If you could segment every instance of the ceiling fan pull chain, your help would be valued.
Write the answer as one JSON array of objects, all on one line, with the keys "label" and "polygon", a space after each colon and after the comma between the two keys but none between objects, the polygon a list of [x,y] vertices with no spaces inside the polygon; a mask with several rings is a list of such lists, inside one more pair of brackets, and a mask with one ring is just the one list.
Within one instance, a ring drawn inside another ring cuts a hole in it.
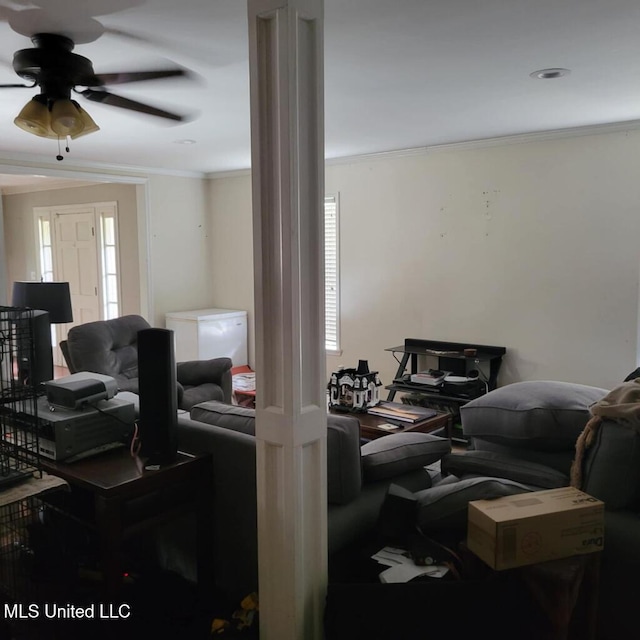
[{"label": "ceiling fan pull chain", "polygon": [[58,147],[58,154],[56,157],[56,158],[58,161],[62,161],[64,158],[61,153],[60,142],[60,138],[58,135],[57,139]]},{"label": "ceiling fan pull chain", "polygon": [[66,138],[66,146],[65,148],[67,153],[71,152],[70,151],[70,141],[71,139],[69,135],[67,135]]}]

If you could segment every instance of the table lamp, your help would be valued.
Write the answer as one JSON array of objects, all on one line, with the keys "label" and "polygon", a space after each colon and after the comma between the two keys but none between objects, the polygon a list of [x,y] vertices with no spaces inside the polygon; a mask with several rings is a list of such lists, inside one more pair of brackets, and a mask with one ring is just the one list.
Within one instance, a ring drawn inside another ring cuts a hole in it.
[{"label": "table lamp", "polygon": [[20,281],[14,282],[12,302],[13,306],[47,311],[49,315],[49,321],[53,324],[72,322],[73,320],[69,282],[28,282]]},{"label": "table lamp", "polygon": [[[33,347],[26,345],[18,345],[19,379],[24,383],[30,384],[36,387],[46,381],[53,379],[53,359],[51,329],[51,324],[67,323],[73,321],[69,282],[30,282],[20,281],[13,284],[12,306],[16,307],[33,309]],[[35,361],[30,361],[32,353]]]}]

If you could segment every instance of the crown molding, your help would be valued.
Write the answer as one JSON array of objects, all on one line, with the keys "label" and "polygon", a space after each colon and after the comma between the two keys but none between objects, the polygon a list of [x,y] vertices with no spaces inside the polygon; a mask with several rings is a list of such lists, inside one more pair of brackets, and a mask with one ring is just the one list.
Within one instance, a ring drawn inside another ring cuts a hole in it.
[{"label": "crown molding", "polygon": [[[325,165],[330,166],[404,157],[419,156],[434,153],[461,150],[470,150],[559,139],[612,133],[640,129],[640,119],[616,123],[610,123],[519,134],[426,146],[349,156],[345,156],[325,159]],[[212,172],[205,175],[206,179],[218,179],[250,175],[250,168],[241,170],[222,172]]]},{"label": "crown molding", "polygon": [[[15,153],[0,153],[0,173],[36,173],[53,177],[84,180],[95,182],[143,182],[147,176],[158,175],[204,179],[223,179],[249,176],[251,172],[250,168],[225,171],[203,172],[177,170],[76,160],[62,168],[47,157],[35,155]],[[326,158],[324,163],[328,166],[414,156],[420,156],[430,153],[477,149],[582,136],[596,135],[640,129],[640,119],[622,122],[593,125],[535,132],[409,148],[365,154]]]},{"label": "crown molding", "polygon": [[206,179],[219,179],[228,178],[243,177],[248,176],[252,173],[250,168],[241,169],[226,171],[216,171],[207,173],[205,176]]},{"label": "crown molding", "polygon": [[[330,166],[396,158],[425,155],[429,153],[477,149],[516,144],[582,136],[594,135],[625,131],[640,128],[640,120],[632,120],[618,123],[610,123],[528,133],[448,143],[365,154],[329,158],[325,158],[325,165]],[[250,169],[207,173],[204,178],[211,179],[217,179],[237,177],[250,175]]]},{"label": "crown molding", "polygon": [[534,142],[566,138],[606,134],[627,131],[640,128],[640,119],[629,121],[577,127],[520,134],[462,142],[438,145],[434,147],[427,147],[427,151],[442,151],[479,148]]},{"label": "crown molding", "polygon": [[[34,171],[39,174],[58,176],[81,173],[89,175],[97,172],[101,177],[100,181],[107,181],[115,177],[119,178],[126,176],[144,178],[151,175],[156,175],[204,179],[206,175],[205,172],[189,171],[174,169],[167,169],[120,164],[104,163],[74,159],[62,167],[59,162],[53,163],[49,157],[32,154],[0,152],[0,172],[5,172],[6,166],[17,168],[21,173]],[[15,171],[6,171],[9,174]]]},{"label": "crown molding", "polygon": [[40,182],[16,185],[5,186],[0,189],[1,195],[13,195],[43,191],[74,188],[104,184],[104,182],[90,181],[75,179],[64,178],[59,180],[55,179],[47,179]]},{"label": "crown molding", "polygon": [[634,129],[640,129],[640,119],[616,123],[610,123],[535,132],[449,143],[358,155],[327,159],[326,166],[399,157],[419,156],[429,153],[477,149],[558,139],[622,132]]}]

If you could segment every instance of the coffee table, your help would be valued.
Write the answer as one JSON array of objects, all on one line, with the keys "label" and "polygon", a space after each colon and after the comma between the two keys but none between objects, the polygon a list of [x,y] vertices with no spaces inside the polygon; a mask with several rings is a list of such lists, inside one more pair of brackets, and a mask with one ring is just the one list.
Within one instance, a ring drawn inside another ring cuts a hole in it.
[{"label": "coffee table", "polygon": [[[360,434],[362,438],[374,439],[394,433],[413,432],[429,433],[441,428],[445,428],[447,436],[451,441],[452,433],[452,415],[446,412],[438,412],[434,417],[414,423],[407,423],[366,413],[347,413],[336,409],[332,407],[329,412],[335,415],[349,415],[358,419],[360,423]],[[398,425],[398,428],[392,430],[383,428],[379,425],[390,424],[390,423]]]}]

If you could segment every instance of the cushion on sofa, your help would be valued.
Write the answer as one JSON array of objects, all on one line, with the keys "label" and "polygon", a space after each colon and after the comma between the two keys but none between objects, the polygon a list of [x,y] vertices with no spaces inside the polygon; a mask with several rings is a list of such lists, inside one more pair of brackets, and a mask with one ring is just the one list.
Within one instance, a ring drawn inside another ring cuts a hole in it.
[{"label": "cushion on sofa", "polygon": [[570,482],[568,475],[544,465],[487,451],[475,451],[471,450],[463,453],[452,453],[444,456],[441,462],[441,471],[445,474],[450,474],[460,477],[470,475],[502,478],[546,489],[568,486]]},{"label": "cushion on sofa", "polygon": [[226,404],[218,401],[207,401],[198,404],[192,407],[190,414],[191,419],[202,422],[241,432],[250,435],[255,435],[255,410],[239,406]]},{"label": "cushion on sofa", "polygon": [[365,481],[375,481],[400,475],[435,462],[451,451],[451,444],[448,439],[424,433],[407,432],[393,434],[379,438],[367,443],[361,447],[362,467]]},{"label": "cushion on sofa", "polygon": [[510,446],[492,442],[478,438],[474,438],[471,446],[473,450],[479,450],[498,454],[502,456],[524,460],[544,465],[560,472],[568,476],[575,456],[575,448],[568,448],[563,451],[542,451],[538,449],[530,449],[519,446]]},{"label": "cushion on sofa", "polygon": [[[362,486],[362,474],[360,460],[360,425],[355,417],[328,415],[327,420],[327,486],[328,502],[332,504],[346,504],[358,497]],[[192,407],[190,415],[191,419],[255,436],[255,409],[231,405],[216,401],[207,401]]]},{"label": "cushion on sofa", "polygon": [[425,534],[431,531],[467,531],[468,503],[474,500],[489,499],[533,491],[535,488],[511,480],[486,477],[475,477],[460,480],[456,482],[445,482],[416,493],[416,523]]},{"label": "cushion on sofa", "polygon": [[589,418],[589,407],[607,394],[607,390],[585,385],[555,381],[524,381],[510,384],[492,391],[463,405],[460,410],[463,432],[469,436],[494,443],[517,447],[547,451],[571,450]]}]

